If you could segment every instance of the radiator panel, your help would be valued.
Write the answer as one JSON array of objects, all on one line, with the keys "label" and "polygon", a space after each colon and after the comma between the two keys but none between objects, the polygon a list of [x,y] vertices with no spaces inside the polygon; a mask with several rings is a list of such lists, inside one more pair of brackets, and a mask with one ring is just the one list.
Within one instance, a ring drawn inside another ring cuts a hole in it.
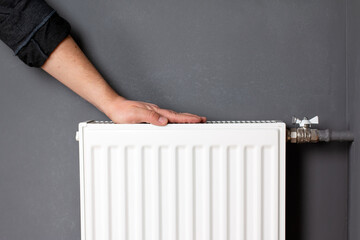
[{"label": "radiator panel", "polygon": [[219,124],[195,126],[194,124],[173,124],[163,128],[147,125],[80,124],[80,167],[82,240],[126,239],[131,240],[155,239],[198,240],[202,239],[279,240],[285,240],[285,127],[283,123],[256,123],[248,124],[239,123],[235,124]]}]

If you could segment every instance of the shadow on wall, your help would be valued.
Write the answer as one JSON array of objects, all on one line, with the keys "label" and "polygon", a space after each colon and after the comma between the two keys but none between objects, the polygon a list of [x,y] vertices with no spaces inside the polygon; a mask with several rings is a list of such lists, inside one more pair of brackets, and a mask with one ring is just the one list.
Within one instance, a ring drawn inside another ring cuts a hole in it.
[{"label": "shadow on wall", "polygon": [[301,207],[302,203],[301,198],[301,188],[302,184],[301,175],[303,174],[301,150],[300,148],[304,146],[287,143],[286,150],[286,160],[287,158],[286,167],[286,229],[286,239],[298,240],[302,239],[302,223]]},{"label": "shadow on wall", "polygon": [[[334,236],[334,239],[347,239],[347,206],[343,200],[347,195],[348,190],[347,169],[348,164],[346,156],[350,147],[350,143],[328,143],[306,144],[293,144],[287,143],[286,158],[286,239],[296,240],[305,239],[305,235],[309,239],[324,239],[323,236]],[[339,216],[343,218],[339,222]],[[344,165],[343,161],[347,162]],[[341,226],[338,225],[341,221]]]}]

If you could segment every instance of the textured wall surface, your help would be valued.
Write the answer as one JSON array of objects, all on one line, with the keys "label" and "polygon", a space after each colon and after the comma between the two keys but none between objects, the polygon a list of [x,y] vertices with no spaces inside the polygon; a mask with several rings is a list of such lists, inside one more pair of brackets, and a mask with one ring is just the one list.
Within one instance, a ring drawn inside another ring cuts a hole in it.
[{"label": "textured wall surface", "polygon": [[360,231],[359,227],[360,223],[360,174],[360,146],[358,138],[360,137],[360,129],[359,125],[360,119],[360,98],[359,94],[360,90],[360,33],[359,29],[360,23],[360,18],[359,14],[360,8],[360,3],[356,0],[349,0],[347,7],[347,73],[349,94],[348,97],[348,106],[349,124],[350,128],[355,134],[355,141],[351,147],[349,163],[349,240],[356,240],[360,239]]},{"label": "textured wall surface", "polygon": [[[115,89],[128,98],[153,102],[163,107],[205,115],[212,120],[278,119],[289,122],[292,115],[307,116],[320,115],[321,128],[343,129],[347,128],[346,115],[346,26],[346,4],[339,0],[297,1],[226,1],[204,0],[164,1],[160,0],[132,1],[114,0],[94,1],[66,0],[60,1],[50,0],[50,4],[73,25],[72,34],[89,57]],[[80,239],[78,160],[78,146],[74,138],[78,122],[90,119],[105,120],[105,116],[41,70],[28,68],[16,58],[7,46],[0,42],[0,113],[0,240]],[[348,144],[289,145],[287,151],[287,239],[323,240],[347,239],[347,164]]]}]

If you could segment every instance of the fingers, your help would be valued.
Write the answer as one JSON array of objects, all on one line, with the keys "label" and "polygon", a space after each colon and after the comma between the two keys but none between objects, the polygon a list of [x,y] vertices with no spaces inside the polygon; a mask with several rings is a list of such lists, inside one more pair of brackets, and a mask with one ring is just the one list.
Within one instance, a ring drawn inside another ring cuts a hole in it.
[{"label": "fingers", "polygon": [[186,115],[200,117],[202,120],[202,122],[206,122],[207,117],[206,119],[206,117],[202,117],[194,114],[188,113],[182,113],[180,114],[185,114]]},{"label": "fingers", "polygon": [[200,117],[201,121],[200,119],[200,123],[205,123],[207,119],[206,117],[197,116],[197,115],[186,113],[181,113],[184,114],[194,116]]},{"label": "fingers", "polygon": [[165,117],[156,112],[155,111],[142,108],[138,108],[138,110],[136,114],[135,115],[136,117],[135,122],[139,123],[142,122],[146,122],[154,125],[161,126],[167,125],[167,124],[169,120]]},{"label": "fingers", "polygon": [[188,113],[178,113],[171,110],[166,109],[162,109],[158,108],[159,109],[155,109],[156,112],[162,115],[167,118],[170,122],[177,123],[198,123],[206,121],[206,118],[197,116],[197,115],[192,114]]},{"label": "fingers", "polygon": [[180,123],[202,123],[206,122],[206,117],[201,117],[197,115],[188,113],[179,113],[172,110],[158,108],[160,107],[156,105],[151,103],[140,102],[143,104],[144,104],[147,109],[152,110],[168,118],[169,122]]},{"label": "fingers", "polygon": [[186,113],[180,113],[182,114],[190,116],[200,117],[201,119],[202,120],[199,122],[204,123],[208,120],[207,119],[206,117],[202,117],[194,114]]}]

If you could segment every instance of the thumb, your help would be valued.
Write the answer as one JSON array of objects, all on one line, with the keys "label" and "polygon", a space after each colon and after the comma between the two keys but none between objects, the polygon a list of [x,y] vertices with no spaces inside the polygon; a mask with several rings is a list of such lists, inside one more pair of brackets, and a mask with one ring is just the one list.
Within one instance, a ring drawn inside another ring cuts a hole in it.
[{"label": "thumb", "polygon": [[139,112],[138,117],[139,117],[138,121],[141,122],[146,122],[154,125],[161,126],[167,125],[168,121],[168,119],[167,118],[152,110],[145,109],[141,109],[141,112]]}]

